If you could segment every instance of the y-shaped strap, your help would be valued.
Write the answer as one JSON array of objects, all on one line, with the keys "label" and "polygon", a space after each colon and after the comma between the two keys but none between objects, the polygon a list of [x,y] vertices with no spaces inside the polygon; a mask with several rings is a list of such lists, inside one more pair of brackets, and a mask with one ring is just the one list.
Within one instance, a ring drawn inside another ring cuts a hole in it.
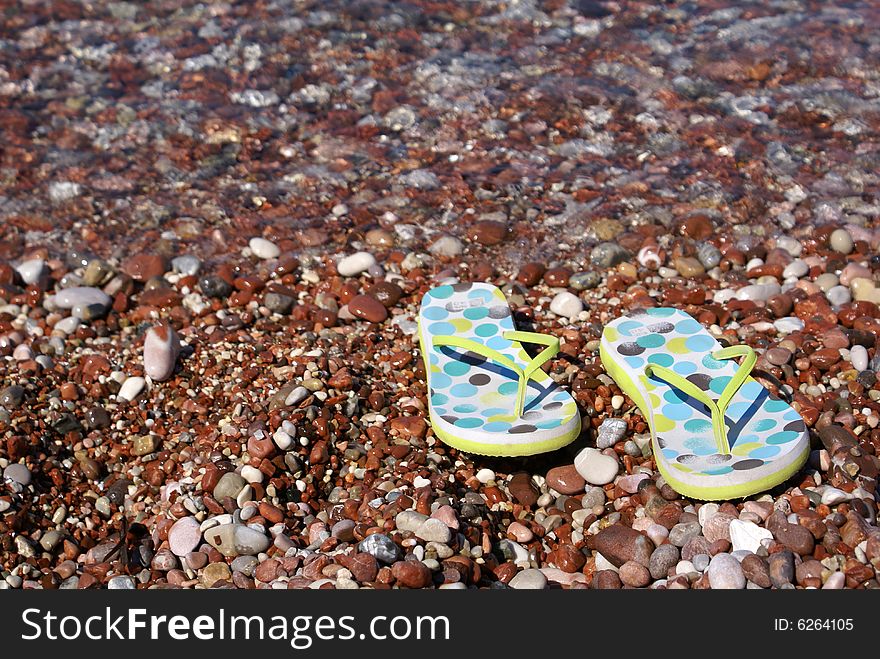
[{"label": "y-shaped strap", "polygon": [[433,337],[432,345],[436,347],[447,346],[459,348],[473,352],[499,363],[513,371],[518,377],[518,387],[515,408],[515,417],[521,417],[523,410],[528,381],[537,370],[547,361],[559,352],[559,338],[553,336],[523,331],[510,330],[501,334],[506,340],[534,343],[547,346],[523,368],[518,365],[509,357],[483,344],[473,340],[451,335],[438,335]]},{"label": "y-shaped strap", "polygon": [[650,364],[645,368],[645,372],[648,377],[655,375],[702,403],[710,410],[711,414],[714,437],[719,453],[726,455],[730,453],[724,414],[734,395],[745,382],[757,360],[757,355],[752,348],[742,345],[738,345],[719,350],[711,355],[714,359],[721,360],[740,356],[744,357],[743,362],[722,391],[717,402],[713,400],[701,389],[693,383],[668,368],[654,364]]}]

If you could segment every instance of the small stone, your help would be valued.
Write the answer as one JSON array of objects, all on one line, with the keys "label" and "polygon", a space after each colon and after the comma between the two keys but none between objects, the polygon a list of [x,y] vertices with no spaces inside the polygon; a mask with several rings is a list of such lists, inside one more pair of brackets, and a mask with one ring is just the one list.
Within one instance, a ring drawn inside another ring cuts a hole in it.
[{"label": "small stone", "polygon": [[487,484],[489,482],[494,480],[496,476],[494,471],[490,469],[486,468],[482,468],[476,473],[476,477],[479,482],[483,484]]},{"label": "small stone", "polygon": [[172,526],[168,533],[168,537],[169,547],[174,554],[178,556],[185,556],[196,549],[201,541],[202,534],[200,530],[200,523],[193,517],[187,516],[176,521]]},{"label": "small stone", "polygon": [[9,480],[24,486],[26,486],[30,484],[32,477],[30,470],[23,464],[17,463],[7,465],[3,472],[3,478]]},{"label": "small stone", "polygon": [[469,239],[482,245],[489,246],[496,245],[504,241],[508,234],[508,228],[505,222],[494,220],[480,220],[471,225],[466,232]]},{"label": "small stone", "polygon": [[225,556],[232,557],[243,555],[256,555],[268,549],[272,541],[264,534],[246,525],[231,523],[212,527],[204,533],[205,540]]},{"label": "small stone", "polygon": [[651,576],[649,570],[644,566],[634,561],[627,561],[618,569],[619,578],[624,585],[639,588],[647,586],[650,581]]},{"label": "small stone", "polygon": [[711,543],[721,539],[731,541],[729,529],[730,525],[736,518],[729,514],[719,512],[707,520],[702,528],[703,536]]},{"label": "small stone", "polygon": [[432,579],[432,575],[431,571],[425,564],[420,561],[403,560],[393,564],[391,571],[394,578],[399,586],[410,588],[423,588],[430,584]]},{"label": "small stone", "polygon": [[23,262],[16,268],[23,282],[27,285],[37,284],[48,276],[49,271],[44,260],[40,259],[31,259]]},{"label": "small stone", "polygon": [[152,278],[160,277],[167,271],[168,263],[166,259],[162,256],[157,254],[143,253],[132,256],[122,263],[122,270],[136,281],[146,282]]},{"label": "small stone", "polygon": [[541,590],[546,588],[548,582],[547,578],[541,570],[530,568],[517,573],[508,584],[511,588],[519,590]]},{"label": "small stone", "polygon": [[261,237],[255,237],[250,239],[249,246],[252,253],[259,258],[264,260],[277,258],[280,254],[280,250],[276,244]]},{"label": "small stone", "polygon": [[557,315],[567,318],[572,318],[578,315],[583,309],[583,303],[577,296],[569,292],[565,291],[557,294],[550,303],[550,310]]},{"label": "small stone", "polygon": [[592,264],[600,268],[609,268],[619,264],[632,258],[632,254],[616,242],[604,242],[595,246],[590,253],[590,260]]},{"label": "small stone", "polygon": [[787,279],[792,278],[796,278],[798,279],[805,276],[809,271],[809,266],[802,259],[796,259],[786,266],[783,271],[783,278]]},{"label": "small stone", "polygon": [[123,575],[115,576],[110,578],[107,583],[107,588],[114,590],[118,589],[125,590],[132,590],[136,589],[134,581],[131,577]]},{"label": "small stone", "polygon": [[353,297],[348,304],[348,311],[354,316],[368,321],[374,323],[382,323],[388,316],[388,312],[385,306],[380,302],[374,298],[363,294],[360,294]]},{"label": "small stone", "polygon": [[137,456],[142,456],[151,454],[157,449],[159,437],[151,434],[136,436],[132,442],[131,454]]},{"label": "small stone", "polygon": [[358,545],[359,551],[364,552],[372,556],[376,559],[387,564],[391,564],[397,561],[401,557],[401,553],[400,549],[391,538],[383,534],[376,533],[368,536]]},{"label": "small stone", "polygon": [[146,383],[145,378],[138,376],[127,377],[117,393],[117,399],[128,402],[132,401],[144,390]]},{"label": "small stone", "polygon": [[812,555],[815,543],[812,535],[808,529],[798,524],[784,523],[773,532],[777,541],[792,551],[802,556]]},{"label": "small stone", "polygon": [[536,504],[539,496],[539,493],[533,483],[530,475],[525,472],[518,472],[511,477],[511,479],[508,484],[508,490],[513,498],[518,502],[525,507],[530,507]]},{"label": "small stone", "polygon": [[845,254],[851,253],[854,247],[854,242],[852,237],[849,232],[844,229],[837,229],[830,234],[829,241],[830,247],[836,251]]},{"label": "small stone", "polygon": [[284,406],[294,406],[298,404],[308,397],[310,393],[306,387],[302,386],[298,386],[291,391],[284,399]]},{"label": "small stone", "polygon": [[673,260],[673,265],[675,269],[682,277],[689,278],[699,277],[705,274],[705,269],[700,261],[692,257],[679,257]]},{"label": "small stone", "polygon": [[516,541],[522,544],[530,542],[534,536],[533,532],[523,524],[519,522],[514,522],[509,525],[507,530],[509,534],[513,535]]},{"label": "small stone", "polygon": [[218,562],[209,564],[205,567],[200,576],[200,580],[206,588],[210,588],[220,581],[230,581],[232,576],[229,567],[226,563]]},{"label": "small stone", "polygon": [[370,253],[361,251],[347,256],[341,259],[337,264],[337,271],[340,276],[347,277],[355,276],[367,270],[376,263],[375,257]]},{"label": "small stone", "polygon": [[585,479],[579,474],[575,465],[564,465],[549,470],[546,475],[546,482],[548,486],[561,494],[570,495],[583,492],[585,484]]},{"label": "small stone", "polygon": [[654,550],[654,546],[650,539],[630,527],[619,524],[613,524],[601,530],[594,536],[588,538],[588,547],[600,553],[615,566],[619,567],[629,560],[634,560],[646,566],[650,565],[650,558]]},{"label": "small stone", "polygon": [[779,332],[785,334],[802,331],[805,325],[803,320],[795,317],[784,317],[775,320],[773,324],[775,329]]},{"label": "small stone", "polygon": [[711,589],[740,589],[745,588],[746,583],[746,579],[740,564],[734,557],[727,553],[722,552],[715,555],[711,560],[707,572]]},{"label": "small stone", "polygon": [[173,271],[184,276],[195,276],[199,271],[201,267],[201,262],[197,257],[190,255],[182,255],[171,260],[171,266]]},{"label": "small stone", "polygon": [[722,254],[712,243],[702,242],[697,247],[697,257],[702,266],[707,270],[710,270],[718,265],[722,258]]},{"label": "small stone", "polygon": [[616,418],[606,418],[602,422],[597,431],[597,438],[596,442],[598,450],[612,447],[625,436],[627,429],[627,424],[624,419]]},{"label": "small stone", "polygon": [[180,341],[175,331],[167,323],[148,329],[144,344],[144,372],[154,381],[163,381],[169,378],[173,372],[180,350]]},{"label": "small stone", "polygon": [[282,314],[283,315],[289,313],[293,307],[296,301],[294,297],[275,291],[269,291],[264,295],[263,302],[267,309],[274,313]]},{"label": "small stone", "polygon": [[418,528],[415,533],[416,536],[427,542],[435,542],[444,544],[450,541],[451,537],[451,530],[441,520],[433,518],[427,518]]},{"label": "small stone", "polygon": [[619,467],[618,460],[601,452],[596,448],[586,447],[575,458],[574,465],[577,472],[586,482],[595,485],[604,485],[612,482],[618,473]]},{"label": "small stone", "polygon": [[25,390],[21,385],[11,385],[0,391],[0,404],[6,409],[11,411],[18,408],[24,400]]},{"label": "small stone", "polygon": [[658,546],[653,552],[650,557],[649,564],[649,570],[652,578],[657,579],[663,579],[667,577],[668,571],[676,565],[680,559],[680,553],[678,548],[673,545],[667,543]]},{"label": "small stone", "polygon": [[213,497],[219,501],[225,497],[229,497],[235,499],[241,491],[247,484],[246,480],[239,475],[233,472],[227,472],[221,476],[213,490]]},{"label": "small stone", "polygon": [[231,284],[224,279],[216,275],[205,275],[199,281],[199,286],[203,294],[210,298],[225,298],[229,296],[233,290]]},{"label": "small stone", "polygon": [[754,554],[750,554],[745,556],[741,562],[741,567],[747,580],[762,588],[769,588],[772,584],[767,563],[764,559]]},{"label": "small stone", "polygon": [[729,538],[732,546],[731,549],[734,552],[743,550],[756,553],[762,545],[762,540],[773,540],[772,533],[768,530],[759,526],[753,522],[734,519],[729,524]]},{"label": "small stone", "polygon": [[464,244],[457,238],[447,235],[443,235],[434,242],[428,249],[430,253],[436,256],[450,258],[458,256],[464,251]]},{"label": "small stone", "polygon": [[678,547],[683,547],[693,538],[700,536],[701,528],[698,521],[691,521],[687,522],[681,522],[677,524],[670,530],[669,537],[669,542]]},{"label": "small stone", "polygon": [[76,307],[88,307],[94,305],[98,306],[104,309],[109,308],[112,301],[109,296],[99,289],[91,287],[72,287],[63,289],[56,294],[53,299],[56,306],[62,309],[72,309]]},{"label": "small stone", "polygon": [[770,580],[773,586],[779,588],[793,582],[795,577],[795,569],[794,554],[788,550],[784,550],[770,555],[768,559],[768,569]]},{"label": "small stone", "polygon": [[868,367],[869,359],[867,351],[862,345],[855,345],[850,350],[850,358],[853,368],[860,372],[866,370]]}]

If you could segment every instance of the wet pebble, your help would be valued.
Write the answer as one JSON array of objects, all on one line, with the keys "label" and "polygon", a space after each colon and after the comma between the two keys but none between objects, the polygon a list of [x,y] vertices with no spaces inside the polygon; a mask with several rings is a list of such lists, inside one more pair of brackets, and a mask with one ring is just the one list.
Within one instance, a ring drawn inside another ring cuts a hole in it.
[{"label": "wet pebble", "polygon": [[180,352],[180,342],[175,330],[166,323],[149,329],[146,334],[144,345],[144,372],[154,381],[164,381],[172,375]]},{"label": "wet pebble", "polygon": [[270,241],[260,237],[255,237],[250,239],[249,243],[249,247],[252,253],[259,258],[265,260],[277,258],[280,254],[280,250],[276,244]]},{"label": "wet pebble", "polygon": [[614,458],[609,456],[594,448],[586,447],[576,457],[574,463],[577,473],[588,483],[595,485],[604,485],[613,481],[619,471],[619,462]]},{"label": "wet pebble", "polygon": [[367,270],[372,266],[376,264],[376,258],[370,253],[361,251],[342,258],[337,264],[337,271],[341,276],[350,277],[357,275]]},{"label": "wet pebble", "polygon": [[388,312],[385,306],[375,298],[361,294],[353,297],[348,304],[348,309],[351,314],[358,318],[366,320],[373,323],[382,323],[388,316]]},{"label": "wet pebble", "polygon": [[583,309],[583,304],[580,298],[569,292],[561,292],[554,297],[550,304],[550,310],[557,315],[568,318],[572,318],[578,315]]}]

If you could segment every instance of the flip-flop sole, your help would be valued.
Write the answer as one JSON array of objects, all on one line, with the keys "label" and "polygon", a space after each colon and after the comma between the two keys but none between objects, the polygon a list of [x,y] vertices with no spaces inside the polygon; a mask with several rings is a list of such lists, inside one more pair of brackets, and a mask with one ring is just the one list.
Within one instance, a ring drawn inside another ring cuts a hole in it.
[{"label": "flip-flop sole", "polygon": [[503,338],[502,333],[515,329],[509,305],[498,287],[483,283],[462,283],[437,287],[424,294],[419,314],[419,341],[427,375],[430,422],[436,435],[445,443],[466,452],[495,456],[519,456],[551,451],[567,445],[581,433],[581,418],[572,396],[539,369],[529,381],[522,417],[514,417],[518,378],[513,371],[478,354],[449,346],[433,347],[432,336],[453,335],[487,345],[524,367],[531,358],[520,343]]},{"label": "flip-flop sole", "polygon": [[640,409],[651,431],[655,460],[662,475],[676,491],[693,498],[712,500],[744,497],[768,490],[787,480],[801,469],[809,454],[809,433],[800,414],[749,376],[734,396],[725,414],[730,449],[728,454],[720,454],[713,438],[710,412],[704,405],[657,377],[647,378],[643,370],[648,363],[665,366],[690,381],[716,399],[737,369],[737,364],[728,360],[716,360],[710,355],[723,347],[689,314],[670,308],[655,308],[616,319],[605,327],[600,343],[600,357],[609,374]]}]

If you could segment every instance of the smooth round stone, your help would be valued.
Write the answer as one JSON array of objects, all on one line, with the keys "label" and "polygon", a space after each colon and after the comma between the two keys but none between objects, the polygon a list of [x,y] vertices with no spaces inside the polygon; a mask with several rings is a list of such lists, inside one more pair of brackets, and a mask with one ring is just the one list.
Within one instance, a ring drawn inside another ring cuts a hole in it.
[{"label": "smooth round stone", "polygon": [[448,235],[444,235],[437,239],[428,249],[430,253],[436,256],[450,258],[460,255],[464,249],[464,244],[457,238]]},{"label": "smooth round stone", "polygon": [[852,300],[852,295],[846,286],[833,286],[824,294],[833,307],[841,307],[845,304],[849,304]]},{"label": "smooth round stone", "polygon": [[796,259],[786,266],[783,271],[783,276],[785,279],[794,278],[800,278],[806,275],[809,271],[809,267],[802,259]]},{"label": "smooth round stone", "polygon": [[565,291],[557,294],[550,303],[550,310],[555,314],[562,317],[571,318],[577,316],[583,309],[583,304],[580,298],[569,292]]},{"label": "smooth round stone", "polygon": [[870,269],[858,263],[849,263],[844,268],[839,277],[840,284],[847,286],[849,286],[854,279],[861,278],[872,279],[872,273]]},{"label": "smooth round stone", "polygon": [[261,483],[266,475],[263,472],[256,468],[250,465],[245,465],[241,470],[241,476],[249,483]]},{"label": "smooth round stone", "polygon": [[386,307],[380,302],[374,298],[363,294],[360,294],[353,297],[348,304],[348,311],[354,316],[368,321],[374,323],[382,323],[388,316],[388,312]]},{"label": "smooth round stone", "polygon": [[0,391],[0,406],[1,406],[8,410],[12,410],[18,408],[24,400],[25,390],[21,385],[11,385]]},{"label": "smooth round stone", "polygon": [[233,289],[229,282],[217,275],[205,275],[199,279],[199,286],[203,294],[210,298],[224,298],[230,295]]},{"label": "smooth round stone", "polygon": [[619,471],[619,462],[614,458],[605,454],[594,448],[586,447],[575,458],[574,465],[577,472],[586,482],[595,485],[604,485],[613,481]]},{"label": "smooth round stone", "polygon": [[547,578],[541,570],[530,568],[517,573],[508,584],[511,588],[519,590],[541,590],[546,588],[548,582]]},{"label": "smooth round stone", "polygon": [[284,401],[285,406],[293,406],[298,404],[308,396],[310,392],[305,386],[299,386],[290,391]]},{"label": "smooth round stone", "polygon": [[530,528],[519,522],[513,522],[508,527],[508,533],[514,536],[515,540],[520,543],[528,543],[533,539],[534,535]]},{"label": "smooth round stone", "polygon": [[[638,490],[639,483],[650,478],[647,474],[641,473],[623,476],[619,480],[617,485],[626,492],[630,494],[635,494]],[[593,483],[598,485],[600,483]]]},{"label": "smooth round stone", "polygon": [[10,480],[25,486],[30,484],[32,477],[30,470],[23,464],[17,463],[13,463],[6,467],[3,472],[4,479]]},{"label": "smooth round stone", "polygon": [[869,360],[867,351],[865,347],[861,345],[855,345],[850,350],[850,360],[854,369],[858,371],[864,371],[868,368]]},{"label": "smooth round stone", "polygon": [[356,523],[354,520],[345,519],[337,522],[332,526],[330,531],[331,537],[337,538],[342,542],[350,542],[355,539],[354,530]]},{"label": "smooth round stone", "polygon": [[588,271],[586,272],[581,272],[571,275],[568,284],[571,288],[579,291],[596,288],[601,281],[601,276],[598,272],[592,271]]},{"label": "smooth round stone", "polygon": [[805,325],[803,320],[795,317],[785,317],[776,320],[773,324],[776,330],[781,333],[790,333],[802,331]]},{"label": "smooth round stone", "polygon": [[415,533],[426,519],[428,519],[428,516],[411,509],[402,511],[395,516],[395,524],[398,530],[402,531]]},{"label": "smooth round stone", "polygon": [[802,253],[803,248],[800,242],[793,238],[788,236],[781,236],[776,239],[776,247],[777,247],[786,251],[793,257],[797,257]]},{"label": "smooth round stone", "polygon": [[69,316],[62,319],[53,326],[53,329],[68,335],[73,334],[79,327],[83,323],[80,319],[74,316]]},{"label": "smooth round stone", "polygon": [[623,247],[615,242],[604,242],[595,246],[590,253],[590,262],[600,268],[609,268],[629,259],[633,256]]},{"label": "smooth round stone", "polygon": [[490,469],[486,468],[481,468],[476,474],[477,479],[480,483],[485,484],[491,481],[495,480],[496,475],[494,471]]},{"label": "smooth round stone", "polygon": [[822,292],[826,293],[833,288],[839,285],[839,279],[834,273],[823,273],[816,278],[814,282]]},{"label": "smooth round stone", "polygon": [[337,271],[340,276],[349,277],[357,275],[367,270],[371,267],[376,264],[376,259],[371,253],[360,251],[342,258],[337,264]]},{"label": "smooth round stone", "polygon": [[109,296],[99,289],[91,287],[72,287],[63,289],[56,294],[53,299],[56,306],[62,309],[72,309],[75,307],[86,307],[94,305],[104,308],[109,307],[112,301]]},{"label": "smooth round stone", "polygon": [[129,402],[135,399],[144,389],[146,382],[144,378],[139,376],[127,377],[117,393],[117,398],[120,400]]},{"label": "smooth round stone", "polygon": [[174,554],[180,557],[185,556],[196,549],[201,541],[202,535],[199,522],[193,517],[188,516],[177,520],[172,526],[168,533],[168,537],[169,547]]},{"label": "smooth round stone", "polygon": [[173,271],[184,276],[192,276],[197,275],[201,267],[201,261],[197,257],[190,255],[182,255],[171,259],[171,266]]},{"label": "smooth round stone", "polygon": [[280,254],[280,250],[276,244],[261,237],[255,237],[250,239],[249,246],[252,253],[259,258],[264,260],[277,258]]},{"label": "smooth round stone", "polygon": [[649,570],[652,578],[657,579],[666,578],[669,570],[677,565],[680,559],[680,553],[678,548],[673,545],[667,543],[658,546],[652,553],[649,560]]},{"label": "smooth round stone", "polygon": [[174,329],[168,325],[163,324],[149,329],[146,334],[144,345],[144,371],[154,381],[164,381],[172,375],[180,349],[180,341]]},{"label": "smooth round stone", "polygon": [[831,487],[829,486],[824,489],[821,496],[821,503],[826,505],[831,506],[847,501],[851,498],[848,493],[837,488]]},{"label": "smooth round stone", "polygon": [[740,564],[734,557],[727,553],[722,552],[715,555],[711,560],[708,567],[708,578],[711,589],[744,589],[746,584],[746,579]]},{"label": "smooth round stone", "polygon": [[738,300],[765,301],[771,297],[781,293],[781,286],[777,283],[767,283],[765,284],[754,284],[745,286],[737,290],[735,296]]},{"label": "smooth round stone", "polygon": [[547,486],[561,494],[570,495],[583,492],[585,484],[585,480],[578,472],[574,465],[564,465],[552,469],[548,471],[545,478]]},{"label": "smooth round stone", "polygon": [[271,540],[264,534],[246,525],[233,523],[216,526],[205,531],[205,540],[226,557],[233,557],[241,555],[256,555],[266,550],[271,544]]},{"label": "smooth round stone", "polygon": [[764,353],[764,357],[772,364],[777,366],[781,366],[788,363],[792,356],[792,353],[787,349],[780,347],[776,347],[769,349]]},{"label": "smooth round stone", "polygon": [[49,274],[45,261],[41,259],[31,259],[21,263],[16,269],[25,284],[29,285],[38,283],[41,279]]},{"label": "smooth round stone", "polygon": [[832,249],[838,252],[845,254],[851,253],[854,247],[854,242],[852,237],[848,231],[844,229],[837,229],[830,234],[829,243]]},{"label": "smooth round stone", "polygon": [[238,474],[233,472],[227,472],[220,477],[215,486],[213,492],[213,497],[219,501],[226,497],[235,499],[241,491],[247,484],[246,480]]},{"label": "smooth round stone", "polygon": [[115,576],[109,579],[107,583],[107,589],[117,589],[134,590],[136,587],[133,579],[129,576],[119,575],[121,576]]},{"label": "smooth round stone", "polygon": [[414,533],[417,537],[427,542],[435,542],[444,544],[450,541],[451,537],[451,531],[444,522],[439,519],[433,518],[427,518]]},{"label": "smooth round stone", "polygon": [[697,257],[699,261],[706,270],[709,270],[720,264],[722,256],[720,250],[710,243],[702,242],[697,247]]},{"label": "smooth round stone", "polygon": [[648,568],[635,561],[627,561],[618,569],[618,576],[623,584],[635,588],[641,588],[647,586],[650,581],[651,576]]}]

